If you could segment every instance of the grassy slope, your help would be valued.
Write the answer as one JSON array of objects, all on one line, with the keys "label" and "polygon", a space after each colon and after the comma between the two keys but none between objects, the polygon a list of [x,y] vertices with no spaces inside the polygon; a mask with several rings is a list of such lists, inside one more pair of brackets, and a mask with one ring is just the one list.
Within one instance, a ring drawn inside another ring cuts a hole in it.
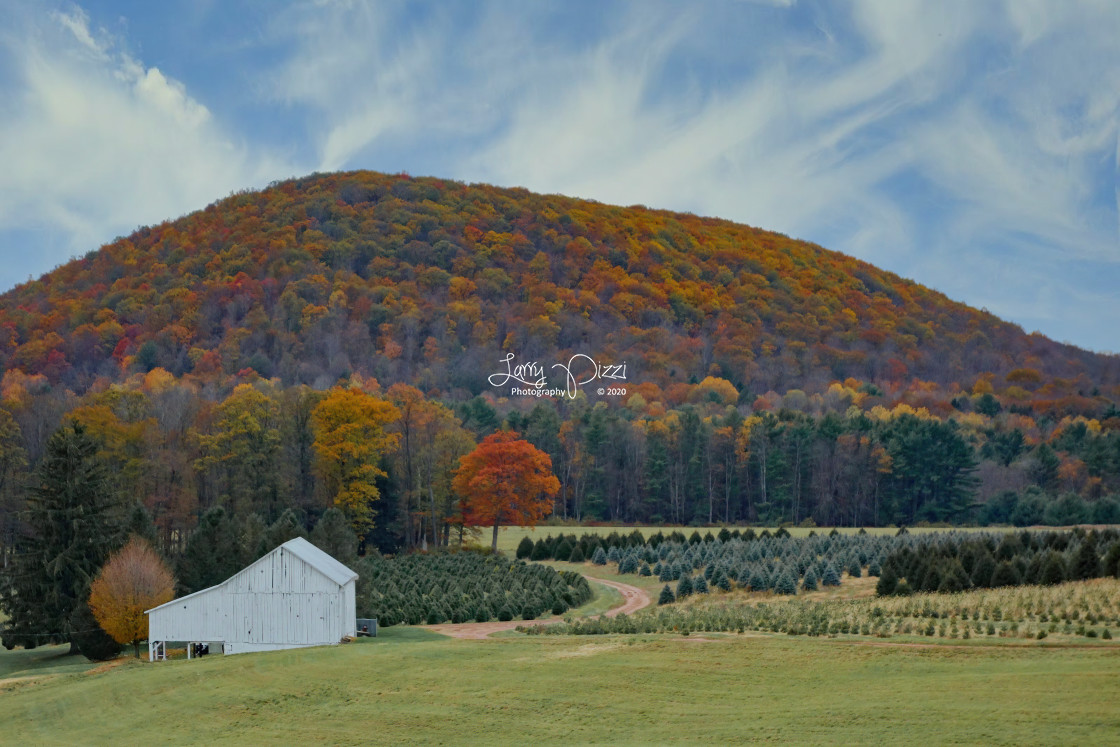
[{"label": "grassy slope", "polygon": [[1120,690],[1120,650],[1034,649],[1029,650],[873,647],[830,641],[768,637],[509,638],[481,641],[437,640],[403,628],[398,635],[354,645],[147,665],[135,662],[96,674],[73,674],[14,687],[0,696],[0,719],[9,743],[255,743],[651,743],[683,741],[731,743],[752,739],[817,743],[958,742],[994,744],[1105,743],[1120,734],[1120,712],[1114,706]]}]

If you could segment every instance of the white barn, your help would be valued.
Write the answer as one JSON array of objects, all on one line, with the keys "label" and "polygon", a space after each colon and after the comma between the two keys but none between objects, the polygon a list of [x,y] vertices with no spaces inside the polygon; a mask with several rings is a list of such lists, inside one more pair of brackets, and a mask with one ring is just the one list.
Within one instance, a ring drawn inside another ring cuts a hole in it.
[{"label": "white barn", "polygon": [[169,602],[147,611],[149,623],[149,661],[166,658],[166,644],[171,641],[188,643],[188,656],[193,643],[208,643],[213,651],[219,643],[223,653],[230,654],[336,644],[344,637],[356,635],[355,572],[303,538],[296,538],[283,544],[222,583]]}]

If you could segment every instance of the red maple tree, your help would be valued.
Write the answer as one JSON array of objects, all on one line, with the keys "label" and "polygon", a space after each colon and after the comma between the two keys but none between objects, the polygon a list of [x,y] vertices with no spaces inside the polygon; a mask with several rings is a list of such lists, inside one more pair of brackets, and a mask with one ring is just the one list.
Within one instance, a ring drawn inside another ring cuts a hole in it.
[{"label": "red maple tree", "polygon": [[499,526],[520,525],[532,526],[551,512],[554,498],[559,489],[559,482],[552,472],[552,463],[549,456],[511,431],[500,431],[488,436],[470,453],[461,458],[459,468],[453,480],[453,488],[460,497],[464,521],[469,526],[493,526],[492,549],[496,550]]}]

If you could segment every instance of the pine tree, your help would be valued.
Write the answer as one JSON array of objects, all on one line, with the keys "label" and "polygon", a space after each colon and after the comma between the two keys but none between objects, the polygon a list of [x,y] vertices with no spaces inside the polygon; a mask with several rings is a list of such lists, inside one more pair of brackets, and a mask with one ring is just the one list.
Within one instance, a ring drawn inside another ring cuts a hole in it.
[{"label": "pine tree", "polygon": [[310,539],[313,544],[345,565],[352,566],[357,563],[358,538],[350,522],[342,511],[334,506],[325,511],[313,530]]},{"label": "pine tree", "polygon": [[693,584],[693,592],[699,594],[703,593],[705,594],[709,592],[709,587],[703,575],[695,577]]},{"label": "pine tree", "polygon": [[307,533],[300,518],[293,509],[287,508],[280,516],[266,531],[257,548],[256,558],[262,557],[272,550],[286,542],[297,537],[307,538]]},{"label": "pine tree", "polygon": [[991,588],[997,588],[1007,586],[1016,586],[1020,584],[1021,578],[1014,565],[1007,561],[1002,561],[997,565],[990,582]]},{"label": "pine tree", "polygon": [[524,536],[518,545],[516,551],[516,559],[529,559],[532,554],[534,547],[534,541],[527,536]]},{"label": "pine tree", "polygon": [[693,593],[693,587],[691,579],[688,575],[682,575],[679,580],[676,591],[676,598],[682,600]]},{"label": "pine tree", "polygon": [[39,470],[39,483],[28,501],[28,526],[30,533],[18,543],[16,554],[0,588],[3,611],[9,618],[2,632],[3,645],[9,649],[16,645],[29,646],[69,641],[78,624],[73,615],[85,603],[91,583],[107,557],[123,543],[124,512],[113,496],[106,467],[98,455],[99,445],[78,422],[61,427],[50,437]]},{"label": "pine tree", "polygon": [[1038,582],[1042,585],[1055,585],[1066,581],[1066,565],[1062,557],[1059,553],[1053,551],[1049,551],[1044,559]]},{"label": "pine tree", "polygon": [[1083,539],[1072,562],[1072,580],[1083,580],[1095,578],[1100,575],[1100,560],[1096,548],[1096,534],[1090,534]]},{"label": "pine tree", "polygon": [[207,510],[199,521],[199,525],[187,540],[186,545],[178,560],[176,569],[181,593],[188,594],[220,583],[241,569],[243,557],[236,524],[228,516],[224,509],[219,506]]},{"label": "pine tree", "polygon": [[824,571],[822,575],[822,586],[839,586],[841,582],[840,575],[833,563],[826,563]]},{"label": "pine tree", "polygon": [[797,580],[792,570],[787,568],[781,572],[775,585],[775,592],[779,594],[788,595],[795,595],[797,592]]},{"label": "pine tree", "polygon": [[555,560],[568,562],[574,549],[567,539],[564,539],[558,543],[553,554]]},{"label": "pine tree", "polygon": [[581,563],[585,562],[585,557],[580,544],[576,544],[573,548],[568,560],[571,563]]},{"label": "pine tree", "polygon": [[878,596],[889,596],[895,594],[898,583],[898,578],[892,565],[888,565],[882,572],[876,585],[876,592]]},{"label": "pine tree", "polygon": [[603,550],[602,545],[596,548],[591,562],[595,565],[606,565],[607,561],[607,553]]},{"label": "pine tree", "polygon": [[148,545],[154,549],[158,547],[155,527],[150,514],[141,501],[137,500],[133,504],[129,512],[124,530],[126,536],[135,536],[144,540]]},{"label": "pine tree", "polygon": [[661,591],[659,596],[658,603],[660,605],[670,604],[675,602],[676,598],[672,590],[668,584],[666,584]]},{"label": "pine tree", "polygon": [[803,590],[808,591],[816,591],[818,588],[818,580],[815,572],[812,568],[808,568],[803,578],[802,585]]}]

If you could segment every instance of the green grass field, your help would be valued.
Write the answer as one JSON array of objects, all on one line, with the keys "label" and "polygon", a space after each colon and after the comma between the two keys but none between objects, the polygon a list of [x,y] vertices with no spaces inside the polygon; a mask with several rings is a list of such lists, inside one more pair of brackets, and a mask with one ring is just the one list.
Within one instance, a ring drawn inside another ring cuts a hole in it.
[{"label": "green grass field", "polygon": [[993,744],[1104,744],[1120,740],[1120,649],[909,648],[768,636],[537,638],[512,637],[480,641],[451,640],[403,627],[369,642],[334,647],[151,664],[132,662],[92,674],[74,673],[8,686],[0,695],[3,742],[14,744],[290,744],[587,744],[739,743],[751,740],[824,744],[952,743]]}]

